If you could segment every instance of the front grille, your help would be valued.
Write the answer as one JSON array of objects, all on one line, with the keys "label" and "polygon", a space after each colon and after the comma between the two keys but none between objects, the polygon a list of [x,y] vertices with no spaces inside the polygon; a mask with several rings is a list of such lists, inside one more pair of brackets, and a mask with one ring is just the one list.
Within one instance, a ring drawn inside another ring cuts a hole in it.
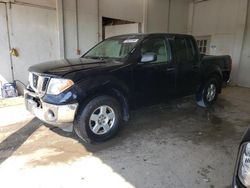
[{"label": "front grille", "polygon": [[46,90],[50,78],[47,76],[41,75],[37,73],[30,73],[31,75],[29,82],[30,86],[36,93],[40,94],[44,94]]},{"label": "front grille", "polygon": [[45,77],[42,85],[42,91],[46,91],[47,86],[49,81],[49,78],[47,77]]},{"label": "front grille", "polygon": [[39,76],[35,74],[33,74],[33,80],[32,80],[34,88],[37,88]]}]

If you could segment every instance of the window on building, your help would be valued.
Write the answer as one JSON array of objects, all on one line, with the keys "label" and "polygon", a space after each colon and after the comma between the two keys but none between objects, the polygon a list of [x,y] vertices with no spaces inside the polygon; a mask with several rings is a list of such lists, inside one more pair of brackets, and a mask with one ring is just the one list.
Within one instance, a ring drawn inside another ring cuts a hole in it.
[{"label": "window on building", "polygon": [[209,54],[209,50],[210,42],[209,37],[200,37],[196,38],[196,39],[199,50],[201,54],[207,54],[207,55]]}]

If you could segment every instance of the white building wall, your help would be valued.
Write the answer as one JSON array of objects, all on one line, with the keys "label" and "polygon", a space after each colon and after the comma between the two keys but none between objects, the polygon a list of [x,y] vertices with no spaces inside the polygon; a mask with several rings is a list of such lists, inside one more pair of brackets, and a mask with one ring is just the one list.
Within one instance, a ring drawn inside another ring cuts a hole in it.
[{"label": "white building wall", "polygon": [[[11,66],[9,52],[9,48],[8,37],[6,19],[6,9],[5,4],[1,3],[0,4],[0,43],[0,82],[5,83],[8,81],[12,81]],[[1,88],[1,84],[0,86]]]},{"label": "white building wall", "polygon": [[126,34],[131,34],[138,33],[139,31],[139,24],[137,23],[131,23],[133,24],[129,24],[115,25],[105,26],[105,38],[108,38],[114,36]]},{"label": "white building wall", "polygon": [[197,2],[190,6],[190,11],[194,11],[189,13],[189,27],[189,32],[195,36],[211,36],[210,47],[210,51],[209,49],[211,55],[224,55],[228,54],[232,56],[233,62],[232,80],[236,85],[237,81],[237,75],[239,66],[241,50],[243,41],[247,9],[247,0],[208,0],[210,1]]},{"label": "white building wall", "polygon": [[[159,32],[190,33],[196,36],[211,36],[210,49],[210,54],[217,55],[230,54],[233,59],[233,72],[232,74],[233,82],[243,86],[249,86],[249,43],[249,22],[250,18],[248,16],[246,28],[247,6],[248,0],[211,0],[193,3],[193,0],[88,0],[78,0],[78,13],[76,16],[76,0],[63,0],[64,39],[65,55],[67,58],[74,57],[80,57],[77,53],[77,48],[80,48],[80,54],[84,53],[101,39],[101,31],[102,27],[101,18],[106,17],[131,21],[140,23],[146,27],[141,29],[150,32]],[[11,46],[18,49],[20,53],[20,57],[13,57],[13,65],[18,69],[27,69],[28,66],[42,61],[59,58],[59,54],[61,41],[58,41],[59,31],[56,8],[56,0],[18,0],[15,5],[10,16],[10,32]],[[10,61],[7,36],[5,12],[4,4],[0,5],[0,64],[1,62],[0,72],[1,80],[12,81],[11,74]],[[26,80],[27,75],[25,71],[16,70],[17,79]],[[15,2],[12,0],[4,0],[4,2]],[[77,15],[78,17],[78,33],[77,30]],[[21,32],[29,34],[22,35]],[[40,28],[47,27],[46,30]],[[38,42],[39,37],[42,42]]]},{"label": "white building wall", "polygon": [[147,27],[146,32],[150,33],[159,32],[167,32],[168,30],[169,9],[169,0],[147,0]]},{"label": "white building wall", "polygon": [[244,41],[241,55],[241,59],[239,67],[238,76],[238,84],[246,87],[250,87],[250,51],[250,2],[248,5],[248,13],[245,32]]},{"label": "white building wall", "polygon": [[169,32],[174,33],[182,33],[184,34],[188,32],[188,24],[189,6],[190,0],[171,0],[170,5],[170,9],[169,28]]},{"label": "white building wall", "polygon": [[[14,79],[19,80],[26,84],[28,79],[28,68],[33,65],[42,62],[59,58],[59,49],[58,32],[57,23],[56,4],[55,0],[46,0],[48,1],[40,0],[31,1],[25,0],[21,0],[19,1],[6,1],[8,4],[1,3],[0,22],[1,27],[0,28],[0,59],[1,64],[0,71],[0,81],[5,81],[12,82],[11,61],[13,66]],[[9,47],[17,49],[18,57],[10,56]],[[6,5],[6,11],[2,8]],[[6,20],[6,15],[8,18],[8,23]],[[7,30],[7,25],[9,29],[9,33]],[[8,35],[10,40],[8,42]]]},{"label": "white building wall", "polygon": [[77,49],[79,49],[80,55],[84,53],[90,48],[98,42],[98,0],[78,0],[78,5],[76,8],[76,0],[64,0],[63,3],[64,27],[65,52],[65,57],[70,58],[78,57],[81,56],[77,53]]},{"label": "white building wall", "polygon": [[14,74],[14,78],[21,81],[26,84],[28,80],[28,68],[33,65],[46,61],[57,59],[59,58],[59,47],[57,27],[56,10],[49,9],[37,7],[27,6],[22,5],[14,4],[10,10],[10,16],[11,20],[10,25],[10,31],[11,47],[17,49],[19,54],[17,57],[13,56],[12,58],[13,62]]},{"label": "white building wall", "polygon": [[[63,0],[64,29],[65,57],[69,58],[76,57],[80,57],[77,54],[77,41],[79,41],[79,48],[82,54],[84,53],[102,39],[102,17],[105,17],[130,21],[143,24],[143,21],[147,21],[145,31],[146,33],[154,32],[168,32],[169,0],[98,0],[78,0],[78,27],[79,39],[77,39],[76,0]],[[172,11],[171,19],[172,21],[170,27],[172,32],[185,33],[187,32],[188,4],[189,0],[172,0]],[[184,12],[184,17],[181,13]],[[176,22],[174,20],[178,18]]]},{"label": "white building wall", "polygon": [[79,29],[79,46],[81,53],[80,51],[81,54],[84,53],[95,45],[98,41],[98,0],[80,0],[78,6],[78,13],[79,21],[78,19]]},{"label": "white building wall", "polygon": [[[18,0],[18,1],[19,4],[23,3],[27,3],[29,4],[43,6],[47,7],[56,8],[56,0]],[[11,1],[13,2],[13,0],[8,0]]]},{"label": "white building wall", "polygon": [[143,0],[99,0],[99,5],[100,17],[107,17],[117,19],[125,20],[135,22],[142,23],[143,19]]},{"label": "white building wall", "polygon": [[[61,45],[64,45],[64,54],[66,58],[76,57],[77,55],[77,40],[76,21],[76,6],[75,1],[71,0],[63,0],[63,6],[62,4],[63,10],[63,23],[64,34],[63,39],[64,37],[64,43],[61,43]],[[62,32],[61,30],[60,32]]]}]

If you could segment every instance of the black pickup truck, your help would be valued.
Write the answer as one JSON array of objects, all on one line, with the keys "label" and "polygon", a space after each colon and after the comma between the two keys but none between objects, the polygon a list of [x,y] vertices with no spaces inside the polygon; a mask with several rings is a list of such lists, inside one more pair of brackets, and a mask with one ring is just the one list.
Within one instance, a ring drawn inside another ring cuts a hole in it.
[{"label": "black pickup truck", "polygon": [[112,137],[118,132],[122,121],[129,121],[129,110],[142,105],[168,100],[174,97],[180,97],[195,94],[198,105],[205,107],[212,105],[221,91],[223,82],[229,81],[232,63],[230,56],[209,56],[201,55],[198,49],[195,39],[191,35],[169,34],[133,34],[113,37],[107,39],[101,42],[91,49],[80,58],[74,59],[67,59],[47,62],[33,66],[29,68],[29,83],[25,91],[25,103],[28,110],[40,119],[48,124],[56,125],[65,130],[69,127],[82,139],[88,138],[95,141],[103,141]]}]

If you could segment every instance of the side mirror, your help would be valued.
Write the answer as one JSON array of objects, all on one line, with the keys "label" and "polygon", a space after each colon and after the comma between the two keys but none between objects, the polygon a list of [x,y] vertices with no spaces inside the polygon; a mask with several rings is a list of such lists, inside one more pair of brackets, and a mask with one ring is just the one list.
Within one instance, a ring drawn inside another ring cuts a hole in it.
[{"label": "side mirror", "polygon": [[153,62],[157,60],[157,55],[154,53],[146,53],[142,55],[141,60],[140,62],[143,63],[148,63]]}]

